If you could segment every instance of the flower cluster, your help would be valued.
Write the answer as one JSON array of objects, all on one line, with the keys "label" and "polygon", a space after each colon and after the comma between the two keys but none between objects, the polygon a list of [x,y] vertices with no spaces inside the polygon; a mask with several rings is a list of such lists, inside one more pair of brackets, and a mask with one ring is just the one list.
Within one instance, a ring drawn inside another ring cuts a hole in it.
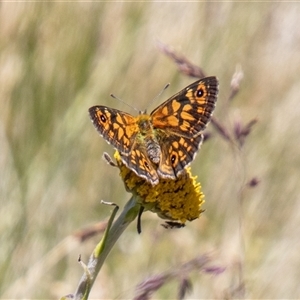
[{"label": "flower cluster", "polygon": [[184,224],[187,220],[191,221],[198,218],[202,211],[201,206],[204,202],[204,195],[201,190],[201,184],[196,182],[196,175],[194,178],[191,174],[190,168],[186,168],[184,172],[174,180],[172,179],[160,179],[159,183],[153,186],[144,179],[138,176],[131,170],[126,167],[123,163],[118,152],[116,151],[114,156],[120,170],[120,174],[125,184],[127,190],[136,196],[137,202],[143,206],[145,210],[149,210],[156,213],[161,218],[173,221],[178,221]]}]

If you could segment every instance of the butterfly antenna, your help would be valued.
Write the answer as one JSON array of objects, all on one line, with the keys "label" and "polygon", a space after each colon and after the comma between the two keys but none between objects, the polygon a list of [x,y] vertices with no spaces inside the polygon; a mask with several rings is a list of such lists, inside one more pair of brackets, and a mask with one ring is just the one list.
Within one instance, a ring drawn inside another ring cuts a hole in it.
[{"label": "butterfly antenna", "polygon": [[[142,111],[137,109],[136,107],[132,106],[124,101],[113,94],[110,94],[111,97],[123,103],[129,107],[133,109],[141,114],[142,113],[146,113],[146,110]],[[158,94],[150,103],[151,104],[157,100],[165,90],[169,87],[170,83],[166,84],[165,86]]]},{"label": "butterfly antenna", "polygon": [[133,109],[138,112],[140,112],[137,108],[132,106],[124,101],[113,94],[110,94],[111,97],[123,103],[129,107]]},{"label": "butterfly antenna", "polygon": [[151,101],[149,105],[150,105],[158,99],[162,94],[170,85],[170,83],[167,83],[164,87],[157,95],[157,96],[154,97],[152,101]]}]

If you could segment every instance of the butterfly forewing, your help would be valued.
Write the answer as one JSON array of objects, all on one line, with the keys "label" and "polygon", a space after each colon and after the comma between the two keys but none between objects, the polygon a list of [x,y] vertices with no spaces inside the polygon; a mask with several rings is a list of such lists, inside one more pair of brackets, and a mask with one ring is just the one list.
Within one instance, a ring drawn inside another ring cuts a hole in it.
[{"label": "butterfly forewing", "polygon": [[216,77],[207,77],[193,83],[178,93],[173,96],[162,104],[151,113],[151,118],[154,129],[155,128],[163,129],[171,133],[174,133],[181,136],[192,137],[198,135],[204,129],[211,118],[212,113],[215,107],[218,91],[218,81]]},{"label": "butterfly forewing", "polygon": [[94,106],[89,109],[89,113],[94,125],[99,133],[105,140],[122,153],[128,154],[131,150],[132,142],[138,132],[138,127],[135,118],[129,114],[123,112],[116,109],[109,108],[105,106]]}]

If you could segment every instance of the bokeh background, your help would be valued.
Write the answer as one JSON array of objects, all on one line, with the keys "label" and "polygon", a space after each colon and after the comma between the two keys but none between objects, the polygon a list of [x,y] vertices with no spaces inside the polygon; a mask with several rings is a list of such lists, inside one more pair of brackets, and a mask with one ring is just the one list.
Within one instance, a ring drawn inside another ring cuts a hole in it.
[{"label": "bokeh background", "polygon": [[[150,111],[164,100],[195,80],[180,73],[174,63],[157,49],[158,40],[170,46],[203,69],[207,75],[217,75],[220,81],[220,93],[214,117],[230,132],[239,124],[246,124],[253,119],[258,120],[241,148],[227,141],[210,125],[207,130],[212,136],[203,146],[192,166],[193,173],[198,176],[206,196],[205,213],[197,220],[178,230],[167,230],[159,225],[163,222],[156,215],[145,213],[142,220],[142,235],[137,235],[135,223],[129,227],[117,243],[97,279],[91,295],[95,299],[126,299],[133,298],[137,284],[149,276],[166,271],[194,258],[209,253],[214,253],[213,266],[226,268],[219,276],[196,271],[192,275],[193,290],[188,294],[189,299],[235,298],[241,290],[244,298],[298,298],[300,294],[300,195],[300,101],[300,34],[299,25],[300,5],[296,3],[161,3],[157,2],[63,3],[2,3],[0,7],[0,279],[0,298],[56,298],[74,292],[83,271],[77,261],[79,253],[86,262],[101,234],[84,243],[65,240],[78,230],[107,219],[112,209],[100,204],[100,200],[113,201],[122,207],[130,196],[125,190],[117,169],[109,166],[101,158],[104,150],[113,155],[113,149],[98,135],[89,119],[87,111],[90,106],[98,104],[106,105],[135,114],[135,110],[108,96],[112,92],[133,106]],[[237,66],[241,66],[244,75],[239,94],[228,104],[231,78]],[[178,282],[171,282],[152,295],[154,299],[176,299]],[[154,98],[168,81],[172,84],[154,104]],[[260,184],[251,188],[246,185],[254,177]]]}]

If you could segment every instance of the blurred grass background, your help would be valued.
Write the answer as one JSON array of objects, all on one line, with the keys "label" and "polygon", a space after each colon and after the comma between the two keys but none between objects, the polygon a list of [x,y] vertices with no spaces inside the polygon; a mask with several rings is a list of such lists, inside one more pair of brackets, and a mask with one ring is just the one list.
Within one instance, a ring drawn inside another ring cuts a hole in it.
[{"label": "blurred grass background", "polygon": [[[99,236],[72,249],[51,264],[43,264],[44,259],[63,240],[77,230],[107,218],[111,209],[100,204],[101,199],[118,203],[121,207],[129,198],[118,175],[118,170],[110,167],[101,159],[103,151],[113,154],[113,150],[96,132],[88,117],[87,108],[97,104],[107,105],[135,114],[128,106],[109,97],[112,92],[133,106],[150,111],[160,103],[194,80],[179,73],[172,61],[157,50],[156,40],[168,44],[205,70],[207,75],[217,75],[220,81],[220,91],[215,117],[229,129],[238,121],[245,124],[255,117],[258,121],[241,151],[222,139],[210,125],[208,129],[214,136],[203,145],[192,167],[202,184],[206,197],[205,212],[201,217],[180,230],[165,230],[159,225],[163,222],[151,213],[145,213],[142,220],[143,232],[137,236],[135,223],[124,234],[110,255],[94,286],[91,297],[97,299],[132,299],[137,284],[151,274],[156,274],[213,250],[217,252],[217,264],[227,268],[219,277],[200,273],[193,275],[193,289],[189,299],[234,297],[234,289],[238,288],[239,271],[242,266],[246,298],[298,298],[300,294],[300,222],[299,181],[300,109],[299,98],[300,56],[299,5],[295,3],[136,3],[3,3],[0,7],[0,198],[0,298],[57,298],[74,291],[83,271],[76,261],[80,253],[86,262]],[[231,78],[238,63],[242,66],[244,77],[240,92],[230,105],[226,102]],[[176,283],[164,287],[154,295],[154,299],[174,299],[176,295]],[[168,81],[171,85],[151,108],[147,106]],[[241,191],[246,182],[255,176],[261,181],[257,187]],[[43,267],[34,271],[36,264]]]}]

